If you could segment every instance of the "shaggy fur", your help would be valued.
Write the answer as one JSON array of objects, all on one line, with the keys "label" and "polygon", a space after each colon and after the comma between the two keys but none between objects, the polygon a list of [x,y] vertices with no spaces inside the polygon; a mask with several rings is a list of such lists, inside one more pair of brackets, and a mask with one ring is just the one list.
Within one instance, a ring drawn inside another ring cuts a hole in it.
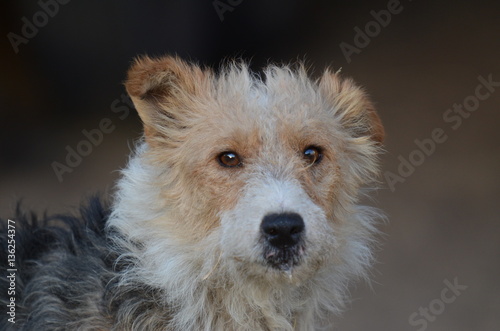
[{"label": "shaggy fur", "polygon": [[[219,74],[173,57],[153,58],[144,57],[137,60],[129,70],[126,87],[144,124],[144,136],[123,172],[109,211],[95,198],[79,217],[58,216],[40,221],[19,214],[17,218],[17,302],[16,327],[22,330],[305,330],[329,329],[332,315],[343,309],[349,282],[365,275],[373,260],[372,251],[375,221],[379,216],[375,209],[358,205],[362,188],[373,184],[378,174],[377,160],[384,134],[381,122],[364,92],[351,81],[327,70],[318,81],[309,80],[304,67],[268,66],[262,80],[251,74],[245,64],[233,64]],[[286,244],[276,240],[274,229],[267,231],[263,224],[274,217],[279,217],[278,225],[296,223],[292,234],[286,233]],[[0,326],[4,330],[9,323],[3,313]],[[6,246],[7,238],[2,236],[2,244]],[[5,307],[7,297],[0,303]]]}]

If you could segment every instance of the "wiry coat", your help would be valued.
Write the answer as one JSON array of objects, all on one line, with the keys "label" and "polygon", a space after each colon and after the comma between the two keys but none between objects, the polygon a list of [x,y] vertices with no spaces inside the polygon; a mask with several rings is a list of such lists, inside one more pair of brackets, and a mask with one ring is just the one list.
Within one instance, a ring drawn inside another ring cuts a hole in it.
[{"label": "wiry coat", "polygon": [[[384,133],[379,119],[364,92],[350,81],[328,71],[316,82],[310,80],[303,68],[269,66],[265,72],[265,81],[255,78],[244,64],[233,65],[218,75],[172,57],[153,59],[138,59],[129,72],[126,87],[144,124],[144,135],[121,178],[109,214],[94,201],[89,211],[83,211],[81,223],[75,218],[62,218],[63,228],[24,222],[19,231],[19,288],[18,325],[39,330],[314,330],[330,324],[332,315],[342,309],[349,282],[365,274],[373,259],[372,248],[376,210],[358,205],[361,188],[374,182],[378,172],[377,159]],[[287,215],[291,213],[303,220],[304,228],[295,247],[274,247],[263,233],[262,222],[267,215]],[[239,162],[235,165],[225,165],[220,159],[227,152]],[[32,242],[44,248],[29,249]],[[308,153],[317,153],[312,163]]]}]

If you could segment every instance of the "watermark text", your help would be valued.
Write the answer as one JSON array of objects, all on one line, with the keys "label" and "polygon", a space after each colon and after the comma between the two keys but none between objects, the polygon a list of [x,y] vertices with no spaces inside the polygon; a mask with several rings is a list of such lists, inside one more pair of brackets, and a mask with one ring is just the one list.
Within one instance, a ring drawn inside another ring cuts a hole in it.
[{"label": "watermark text", "polygon": [[425,307],[419,307],[418,311],[411,314],[408,321],[411,326],[417,326],[419,327],[418,331],[423,331],[427,329],[429,323],[435,321],[439,315],[443,314],[447,305],[452,303],[469,287],[464,285],[460,285],[456,276],[452,282],[446,279],[444,281],[445,286],[441,291],[439,298],[433,300]]},{"label": "watermark text", "polygon": [[17,271],[16,266],[16,245],[15,241],[16,233],[15,221],[8,219],[7,228],[7,246],[8,253],[7,258],[7,278],[9,286],[8,285],[7,292],[8,301],[7,308],[8,322],[15,324],[16,314],[16,275]]}]

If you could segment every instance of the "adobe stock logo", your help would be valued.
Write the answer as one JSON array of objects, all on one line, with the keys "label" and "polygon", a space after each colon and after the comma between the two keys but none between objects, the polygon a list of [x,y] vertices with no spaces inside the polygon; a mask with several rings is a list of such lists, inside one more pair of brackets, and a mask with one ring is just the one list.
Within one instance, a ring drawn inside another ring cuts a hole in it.
[{"label": "adobe stock logo", "polygon": [[214,0],[212,3],[216,12],[219,17],[220,21],[223,22],[225,18],[224,16],[226,12],[233,12],[236,7],[240,5],[243,1],[244,0],[227,0],[223,1],[219,0]]},{"label": "adobe stock logo", "polygon": [[[398,183],[404,183],[416,170],[420,166],[432,155],[436,152],[438,145],[447,141],[449,137],[447,133],[450,129],[437,127],[432,130],[429,137],[421,139],[415,139],[414,142],[416,146],[407,156],[399,155],[397,159],[399,162],[396,172],[386,171],[384,177],[390,190],[394,192]],[[496,88],[500,87],[500,81],[494,81],[491,73],[486,78],[480,75],[477,79],[480,83],[474,88],[474,93],[464,98],[462,103],[455,103],[452,108],[447,109],[442,115],[444,122],[450,125],[451,130],[456,131],[462,126],[463,121],[471,116],[479,107],[481,102],[486,100],[495,92]]]},{"label": "adobe stock logo", "polygon": [[[71,173],[83,162],[84,158],[90,155],[94,149],[98,147],[103,141],[106,135],[111,133],[115,130],[116,126],[111,118],[104,118],[99,121],[98,127],[88,130],[84,128],[81,132],[84,138],[79,141],[74,147],[67,145],[65,149],[67,153],[64,162],[53,161],[51,166],[59,182],[63,182],[64,178],[62,177],[67,173]],[[121,97],[116,99],[111,103],[110,107],[111,113],[119,114],[118,118],[123,121],[129,116],[131,109],[135,108],[129,96],[123,93]]]},{"label": "adobe stock logo", "polygon": [[418,311],[411,314],[408,319],[410,326],[421,326],[417,331],[423,331],[427,329],[429,322],[434,322],[439,315],[443,314],[447,305],[452,303],[469,287],[464,285],[460,285],[456,276],[452,282],[446,279],[444,280],[444,284],[446,287],[441,290],[440,297],[430,301],[427,307],[419,307]]},{"label": "adobe stock logo", "polygon": [[377,37],[381,33],[382,29],[387,27],[390,23],[393,16],[402,12],[404,8],[401,4],[399,0],[390,0],[387,4],[387,9],[376,12],[374,9],[369,12],[373,19],[365,24],[364,29],[359,28],[358,26],[354,27],[355,35],[353,39],[353,45],[346,42],[339,43],[339,46],[348,64],[353,60],[351,58],[353,54],[360,54],[362,50],[368,46],[373,38]]},{"label": "adobe stock logo", "polygon": [[40,28],[45,27],[48,23],[50,18],[54,17],[58,14],[60,6],[68,4],[71,0],[38,0],[38,6],[42,9],[33,14],[31,21],[24,16],[20,19],[23,23],[21,30],[21,35],[11,32],[6,35],[16,55],[19,51],[19,46],[22,44],[26,44],[38,34]]}]

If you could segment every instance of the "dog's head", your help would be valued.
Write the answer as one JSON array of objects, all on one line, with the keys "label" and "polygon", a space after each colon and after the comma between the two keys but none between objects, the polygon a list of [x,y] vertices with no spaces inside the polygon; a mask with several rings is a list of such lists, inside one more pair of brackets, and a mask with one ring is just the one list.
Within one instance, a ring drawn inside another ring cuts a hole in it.
[{"label": "dog's head", "polygon": [[221,265],[248,276],[280,277],[293,275],[299,278],[309,277],[327,264],[341,263],[349,258],[350,250],[357,249],[364,255],[363,239],[371,233],[371,224],[356,205],[360,188],[375,179],[378,171],[377,158],[384,133],[380,120],[364,92],[351,81],[327,70],[318,81],[309,80],[303,67],[271,66],[264,71],[265,79],[260,79],[251,73],[244,64],[233,64],[219,74],[173,57],[153,58],[144,57],[137,60],[129,70],[126,87],[144,124],[145,145],[139,155],[141,166],[126,171],[127,183],[122,185],[122,191],[133,185],[143,187],[129,193],[137,200],[144,200],[142,205],[122,207],[136,209],[136,218],[142,218],[141,222],[121,226],[129,236],[144,243],[155,242],[157,252],[186,251],[193,256],[204,256],[202,250],[217,252],[218,260],[213,262],[211,268]]}]

